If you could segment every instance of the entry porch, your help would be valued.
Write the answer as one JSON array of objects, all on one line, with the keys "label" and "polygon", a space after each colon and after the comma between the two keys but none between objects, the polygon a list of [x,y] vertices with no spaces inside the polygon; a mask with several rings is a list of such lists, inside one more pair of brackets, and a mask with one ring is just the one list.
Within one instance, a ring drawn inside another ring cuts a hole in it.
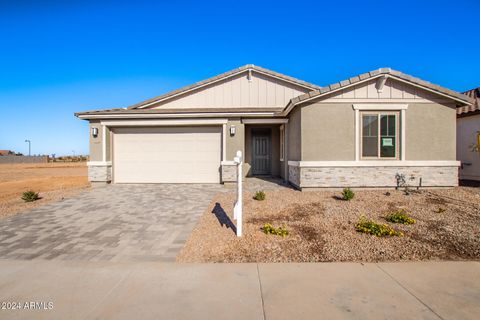
[{"label": "entry porch", "polygon": [[[287,179],[287,169],[285,155],[286,144],[285,137],[286,126],[288,119],[245,119],[238,122],[229,122],[226,126],[227,137],[226,142],[227,154],[232,155],[238,150],[242,150],[244,158],[243,160],[244,164],[243,168],[244,176],[249,177],[270,178]],[[222,161],[221,169],[221,178],[223,183],[233,182],[236,181],[236,172],[234,162],[229,159]]]}]

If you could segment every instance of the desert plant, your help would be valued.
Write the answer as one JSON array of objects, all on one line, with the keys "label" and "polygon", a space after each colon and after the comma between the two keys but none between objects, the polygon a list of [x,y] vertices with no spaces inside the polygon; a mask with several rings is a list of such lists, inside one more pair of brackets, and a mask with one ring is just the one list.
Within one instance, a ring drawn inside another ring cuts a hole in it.
[{"label": "desert plant", "polygon": [[414,224],[417,222],[412,218],[410,217],[408,213],[404,210],[403,209],[396,212],[389,214],[386,218],[386,220],[393,223],[410,224]]},{"label": "desert plant", "polygon": [[350,188],[344,188],[342,192],[342,196],[343,200],[349,201],[354,198],[355,194]]},{"label": "desert plant", "polygon": [[261,201],[265,200],[266,196],[265,192],[263,191],[257,191],[255,194],[254,199],[260,201]]},{"label": "desert plant", "polygon": [[359,232],[365,233],[373,235],[380,237],[385,236],[403,236],[402,232],[398,231],[386,224],[382,224],[369,220],[363,217],[355,224],[355,229]]},{"label": "desert plant", "polygon": [[21,199],[25,201],[26,202],[31,202],[35,201],[39,199],[39,194],[31,190],[30,190],[23,193]]},{"label": "desert plant", "polygon": [[446,211],[446,209],[441,207],[439,208],[434,212],[438,213],[442,213]]},{"label": "desert plant", "polygon": [[276,228],[272,225],[268,223],[266,223],[263,227],[262,229],[265,234],[269,234],[278,235],[284,237],[286,237],[288,234],[289,236],[289,231],[287,230],[285,226]]}]

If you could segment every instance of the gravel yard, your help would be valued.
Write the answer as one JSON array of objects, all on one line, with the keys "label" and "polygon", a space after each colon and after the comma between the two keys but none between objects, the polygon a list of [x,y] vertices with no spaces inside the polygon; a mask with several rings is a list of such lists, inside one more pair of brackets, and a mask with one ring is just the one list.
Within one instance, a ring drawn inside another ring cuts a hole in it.
[{"label": "gravel yard", "polygon": [[[301,192],[289,189],[272,190],[266,192],[266,200],[262,201],[253,200],[253,192],[244,193],[244,237],[238,238],[234,234],[233,205],[235,197],[234,192],[222,193],[217,195],[190,236],[185,246],[177,258],[177,262],[304,262],[327,261],[363,261],[368,262],[410,260],[459,260],[480,258],[480,188],[460,187],[451,189],[423,190],[406,195],[401,191],[387,190],[355,190],[355,198],[350,201],[339,200],[340,192],[328,191],[309,191]],[[355,225],[362,216],[387,224],[403,232],[404,237],[377,237],[355,231]],[[395,224],[385,221],[385,215],[401,209],[406,209],[417,222],[412,225]],[[271,223],[276,227],[285,226],[291,233],[285,237],[264,234],[261,229],[265,223]]]},{"label": "gravel yard", "polygon": [[[0,218],[11,215],[72,196],[89,187],[87,175],[87,167],[85,162],[77,162],[75,163],[49,163],[27,164],[0,164]],[[41,199],[34,202],[25,202],[21,199],[22,193],[29,190],[39,192]]]}]

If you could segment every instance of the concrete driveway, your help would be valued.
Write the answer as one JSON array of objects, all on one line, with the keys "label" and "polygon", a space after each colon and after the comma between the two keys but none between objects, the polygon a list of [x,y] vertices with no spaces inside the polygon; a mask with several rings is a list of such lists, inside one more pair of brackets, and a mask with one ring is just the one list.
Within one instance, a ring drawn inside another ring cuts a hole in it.
[{"label": "concrete driveway", "polygon": [[118,262],[139,261],[173,261],[199,218],[205,211],[213,196],[222,189],[222,185],[111,185],[104,187],[94,188],[74,197],[7,218],[2,219],[0,227],[0,259],[30,259],[100,261],[114,261]]}]

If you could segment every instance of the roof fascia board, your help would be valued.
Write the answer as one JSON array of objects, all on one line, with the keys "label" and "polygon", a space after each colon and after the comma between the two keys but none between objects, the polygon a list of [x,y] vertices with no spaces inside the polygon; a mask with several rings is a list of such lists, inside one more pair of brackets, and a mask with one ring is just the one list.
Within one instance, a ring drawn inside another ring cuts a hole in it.
[{"label": "roof fascia board", "polygon": [[170,119],[166,119],[164,120],[150,120],[146,121],[142,120],[117,120],[101,121],[102,125],[111,127],[116,126],[169,126],[173,125],[177,126],[200,125],[222,125],[228,123],[228,119],[182,119],[178,120]]},{"label": "roof fascia board", "polygon": [[86,120],[93,119],[139,119],[172,118],[198,118],[221,117],[270,117],[279,116],[274,112],[258,112],[236,113],[227,112],[225,113],[190,113],[154,114],[140,114],[136,113],[118,114],[113,114],[109,113],[103,114],[95,114],[77,115],[78,118]]}]

